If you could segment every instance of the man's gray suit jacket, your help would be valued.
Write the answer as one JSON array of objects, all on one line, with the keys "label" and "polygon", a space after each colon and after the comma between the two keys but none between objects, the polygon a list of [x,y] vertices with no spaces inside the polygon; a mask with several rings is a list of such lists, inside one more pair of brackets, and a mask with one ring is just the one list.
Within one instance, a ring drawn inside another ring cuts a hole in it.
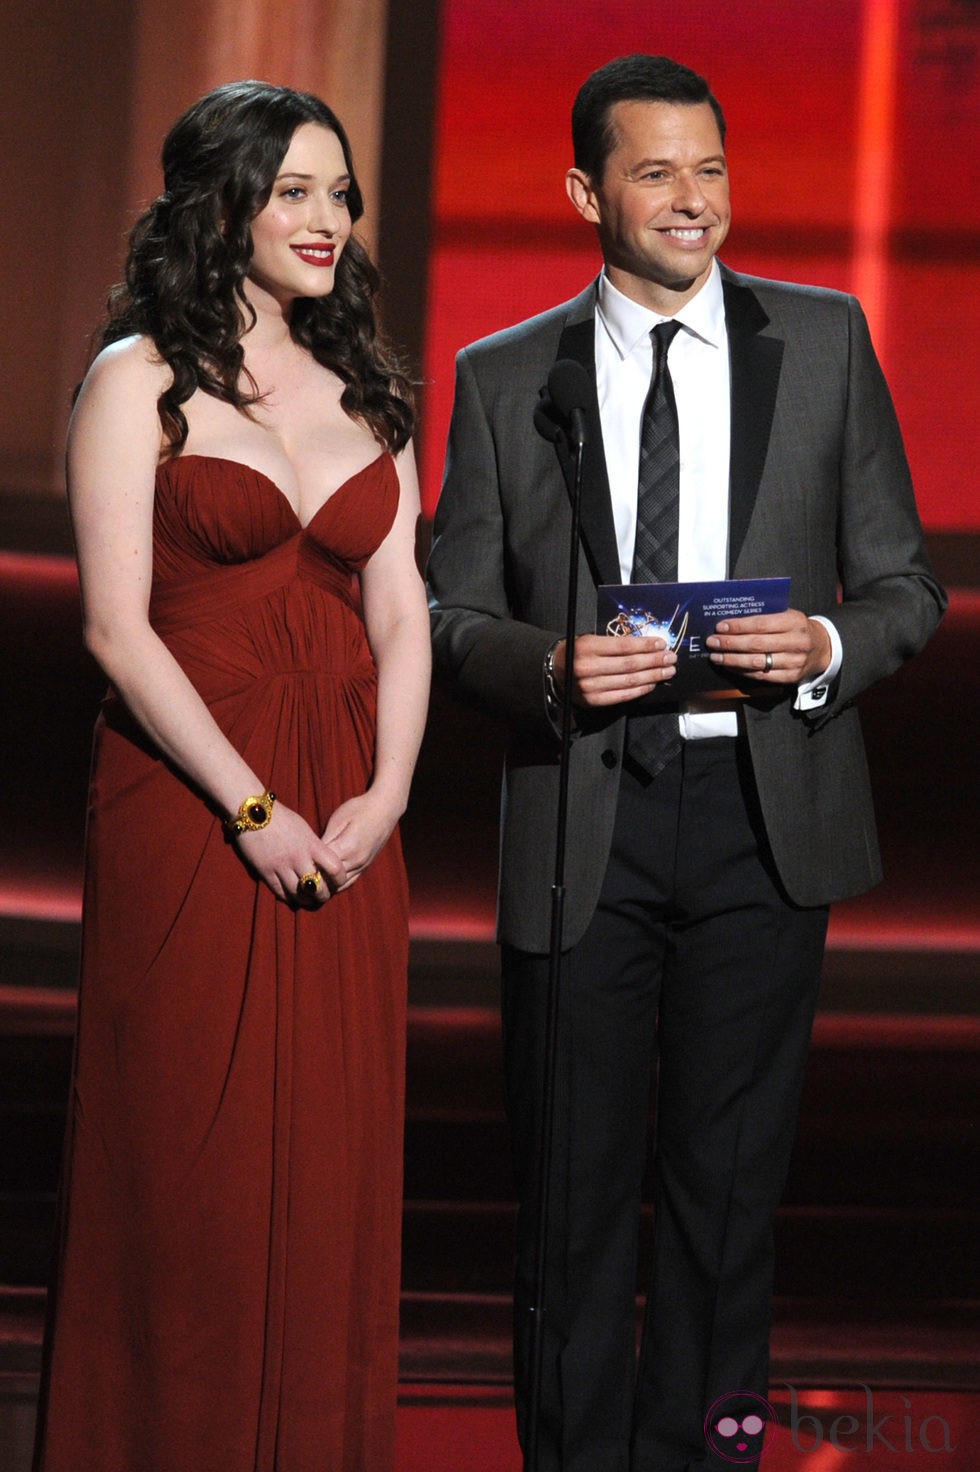
[{"label": "man's gray suit jacket", "polygon": [[[822,905],[863,891],[881,877],[869,779],[854,698],[923,646],[946,606],[925,551],[900,431],[859,303],[845,294],[738,275],[722,267],[731,368],[730,577],[790,576],[792,606],[833,619],[841,638],[844,664],[825,705],[807,714],[793,710],[795,687],[767,687],[740,708],[768,839],[784,890],[800,906]],[[533,428],[533,411],[552,363],[565,357],[584,363],[593,387],[584,475],[577,628],[594,633],[597,584],[621,581],[595,393],[594,284],[572,301],[464,349],[457,358],[456,395],[428,575],[436,671],[460,697],[509,722],[511,733],[503,783],[498,930],[500,941],[534,953],[548,951],[558,774],[556,729],[547,703],[543,669],[546,652],[564,630],[571,506],[556,452]],[[584,721],[571,747],[564,942],[577,942],[594,912],[608,857],[618,793],[627,705]]]}]

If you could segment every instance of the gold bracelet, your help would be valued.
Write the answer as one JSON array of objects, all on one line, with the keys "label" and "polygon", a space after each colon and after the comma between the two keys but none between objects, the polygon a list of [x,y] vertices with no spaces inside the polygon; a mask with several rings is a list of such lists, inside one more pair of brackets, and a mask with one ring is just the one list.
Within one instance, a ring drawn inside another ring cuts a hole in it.
[{"label": "gold bracelet", "polygon": [[247,831],[258,831],[268,826],[272,815],[272,810],[276,797],[274,792],[267,790],[262,795],[247,797],[242,803],[236,816],[223,822],[223,828],[230,837],[237,836]]}]

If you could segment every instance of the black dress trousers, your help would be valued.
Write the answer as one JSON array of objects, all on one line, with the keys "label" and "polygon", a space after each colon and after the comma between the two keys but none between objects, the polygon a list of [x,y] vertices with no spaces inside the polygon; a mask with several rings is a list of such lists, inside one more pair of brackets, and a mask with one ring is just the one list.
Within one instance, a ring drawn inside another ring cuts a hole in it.
[{"label": "black dress trousers", "polygon": [[[793,906],[781,889],[768,854],[748,762],[739,739],[685,742],[681,754],[651,783],[623,771],[613,845],[599,905],[582,941],[565,954],[559,1010],[556,1128],[548,1253],[540,1472],[680,1472],[731,1468],[706,1442],[703,1419],[715,1400],[739,1392],[767,1394],[773,1219],[786,1179],[819,981],[828,911]],[[503,1007],[506,1079],[519,1202],[515,1311],[515,1373],[519,1429],[526,1427],[544,1025],[548,958],[504,948]],[[648,1159],[651,1091],[656,1088],[653,1266],[639,1360],[636,1351],[637,1249],[642,1178]]]}]

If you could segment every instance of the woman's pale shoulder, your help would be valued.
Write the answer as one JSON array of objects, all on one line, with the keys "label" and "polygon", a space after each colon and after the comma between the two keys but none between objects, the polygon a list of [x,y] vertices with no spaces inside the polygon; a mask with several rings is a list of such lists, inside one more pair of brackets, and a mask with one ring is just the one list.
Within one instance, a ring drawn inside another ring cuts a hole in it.
[{"label": "woman's pale shoulder", "polygon": [[168,387],[173,377],[171,368],[160,355],[152,339],[142,335],[132,335],[112,342],[101,350],[90,365],[83,384],[83,391],[106,390],[119,393],[128,392],[139,394],[152,390],[154,399]]}]

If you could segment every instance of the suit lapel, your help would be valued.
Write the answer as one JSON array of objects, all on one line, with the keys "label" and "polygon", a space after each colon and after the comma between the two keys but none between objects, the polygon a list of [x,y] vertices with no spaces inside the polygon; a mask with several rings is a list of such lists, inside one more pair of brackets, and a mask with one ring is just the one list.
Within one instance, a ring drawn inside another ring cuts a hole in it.
[{"label": "suit lapel", "polygon": [[[731,380],[731,441],[729,530],[729,576],[734,574],[756,501],[768,450],[784,348],[782,339],[760,335],[770,320],[752,289],[722,265]],[[588,439],[585,449],[581,519],[581,535],[595,583],[618,583],[621,578],[597,398],[594,391],[587,407]],[[583,365],[595,390],[595,286],[577,299],[559,339],[556,361],[567,357]],[[570,483],[571,465],[566,449],[558,448],[566,483]]]},{"label": "suit lapel", "polygon": [[[584,453],[581,511],[581,537],[595,583],[616,583],[620,581],[619,559],[604,452],[596,388],[595,343],[595,311],[596,293],[594,285],[579,299],[564,328],[557,349],[556,360],[571,359],[581,364],[587,371],[592,388],[590,403],[586,406],[587,438]],[[567,485],[571,485],[572,465],[566,449],[558,448]]]},{"label": "suit lapel", "polygon": [[784,348],[783,339],[760,336],[769,319],[751,288],[722,267],[726,320],[729,339],[731,389],[731,441],[729,531],[729,576],[733,576],[755,505],[768,450]]}]

